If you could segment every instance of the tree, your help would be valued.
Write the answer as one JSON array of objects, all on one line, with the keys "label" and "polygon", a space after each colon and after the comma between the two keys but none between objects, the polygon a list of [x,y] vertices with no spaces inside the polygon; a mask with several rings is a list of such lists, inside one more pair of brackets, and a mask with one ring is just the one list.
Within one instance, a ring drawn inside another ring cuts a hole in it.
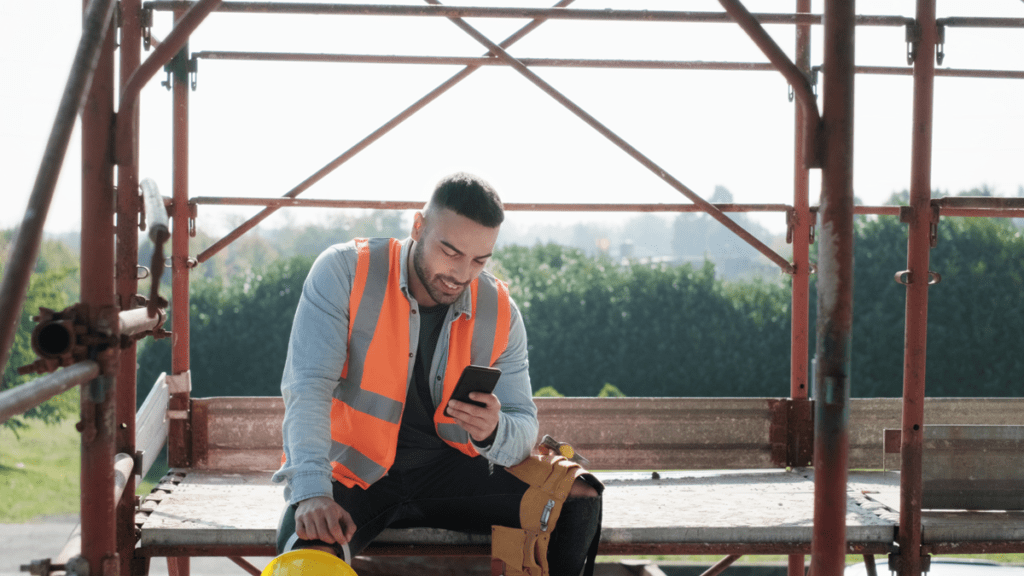
[{"label": "tree", "polygon": [[[16,368],[35,362],[36,356],[31,347],[31,333],[37,324],[30,319],[39,313],[39,307],[45,307],[60,310],[68,306],[71,300],[67,287],[75,281],[76,269],[61,267],[34,274],[31,279],[8,362],[4,368],[0,390],[11,388],[21,385],[39,376],[37,375],[19,375]],[[3,426],[16,432],[28,426],[30,420],[39,420],[47,424],[59,423],[67,415],[77,412],[79,403],[78,389],[74,388],[35,407],[20,416],[15,416],[5,421]],[[5,267],[0,263],[0,275]]]},{"label": "tree", "polygon": [[[1024,361],[1019,352],[1019,330],[1024,320],[1024,304],[1019,295],[1024,292],[1024,237],[1007,219],[971,218],[943,218],[938,225],[938,241],[930,256],[930,269],[941,274],[942,280],[929,289],[926,391],[929,396],[1020,396],[1018,376],[1024,368]],[[854,397],[899,397],[902,392],[906,288],[893,280],[895,272],[906,269],[907,228],[892,217],[858,218],[855,241],[851,393]],[[812,328],[816,321],[812,305]],[[815,298],[812,281],[812,303]]]},{"label": "tree", "polygon": [[[776,269],[761,254],[734,233],[705,213],[681,213],[674,219],[672,244],[673,252],[679,261],[700,264],[705,258],[713,262],[720,278],[734,280],[770,276]],[[744,213],[730,213],[728,217],[766,244],[772,244],[772,233]],[[723,186],[717,186],[709,202],[729,204],[734,202],[733,194]]]},{"label": "tree", "polygon": [[706,262],[703,267],[650,265],[635,262],[624,267],[606,258],[587,257],[580,250],[550,244],[531,247],[506,247],[495,254],[498,274],[510,279],[512,292],[522,312],[528,335],[531,377],[535,390],[550,387],[570,396],[592,396],[599,393],[605,383],[612,382],[627,396],[738,396],[772,394],[784,395],[788,389],[788,293],[783,287],[765,283],[731,286],[715,279],[714,266]]},{"label": "tree", "polygon": [[[314,259],[306,257],[295,257],[290,259],[275,261],[263,267],[251,270],[229,282],[201,279],[194,284],[190,297],[190,364],[195,395],[200,396],[219,396],[278,395],[292,323],[303,283]],[[139,352],[139,398],[143,398],[160,372],[170,372],[171,347],[170,339],[145,341]]]},{"label": "tree", "polygon": [[[78,259],[73,249],[60,240],[44,239],[35,263],[9,358],[0,380],[0,391],[23,384],[39,376],[37,375],[17,375],[17,368],[31,363],[37,358],[31,347],[30,338],[36,324],[31,318],[39,314],[40,306],[60,311],[79,299],[79,292],[77,275]],[[2,424],[7,428],[16,431],[28,426],[30,420],[39,420],[47,424],[59,423],[65,416],[78,410],[78,391],[74,389],[49,400],[20,416],[13,417]],[[4,272],[17,235],[17,230],[1,230],[0,235],[0,278]]]}]

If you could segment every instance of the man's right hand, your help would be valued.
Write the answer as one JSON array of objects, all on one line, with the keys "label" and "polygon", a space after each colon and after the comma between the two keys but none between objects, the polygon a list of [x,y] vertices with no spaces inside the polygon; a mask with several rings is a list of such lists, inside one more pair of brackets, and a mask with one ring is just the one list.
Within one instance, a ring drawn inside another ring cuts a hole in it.
[{"label": "man's right hand", "polygon": [[299,503],[294,516],[295,521],[296,533],[301,540],[319,540],[332,544],[342,545],[348,543],[355,534],[356,527],[348,512],[330,497],[323,496],[310,498]]}]

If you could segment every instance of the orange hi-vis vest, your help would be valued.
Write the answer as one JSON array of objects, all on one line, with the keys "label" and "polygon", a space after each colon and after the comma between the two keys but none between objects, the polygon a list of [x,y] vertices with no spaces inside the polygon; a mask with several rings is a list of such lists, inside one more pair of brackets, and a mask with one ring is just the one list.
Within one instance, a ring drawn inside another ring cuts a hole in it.
[{"label": "orange hi-vis vest", "polygon": [[[402,244],[394,238],[355,239],[358,254],[356,272],[350,292],[349,311],[348,356],[332,401],[330,458],[333,478],[345,485],[366,488],[386,474],[394,461],[404,405],[412,375],[414,350],[410,350],[410,302],[400,287]],[[472,315],[461,314],[451,322],[441,401],[435,408],[434,422],[437,435],[451,446],[470,456],[479,455],[466,431],[443,413],[464,367],[471,364],[489,366],[494,364],[507,346],[511,319],[511,303],[507,285],[484,271],[467,287],[472,303]]]}]

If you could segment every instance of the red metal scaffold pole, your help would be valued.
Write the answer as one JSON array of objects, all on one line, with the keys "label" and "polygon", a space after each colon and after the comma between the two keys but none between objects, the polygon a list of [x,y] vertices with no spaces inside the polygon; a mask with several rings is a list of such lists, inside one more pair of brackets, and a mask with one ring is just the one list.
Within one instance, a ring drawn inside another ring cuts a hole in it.
[{"label": "red metal scaffold pole", "polygon": [[[118,325],[113,272],[114,266],[114,163],[111,155],[114,112],[114,65],[115,35],[113,26],[109,26],[81,116],[82,160],[82,192],[81,243],[89,248],[81,250],[81,302],[86,306],[90,329],[104,336],[117,336]],[[109,348],[95,355],[101,366],[101,375],[82,388],[80,432],[82,436],[81,461],[81,517],[82,529],[81,554],[93,574],[111,574],[117,572],[118,562],[116,536],[113,521],[115,509],[114,494],[115,400],[117,351]]]},{"label": "red metal scaffold pole", "polygon": [[839,576],[844,570],[846,547],[846,482],[847,478],[853,279],[853,182],[854,44],[855,2],[832,0],[825,3],[823,44],[826,73],[823,94],[823,159],[817,287],[818,291],[818,310],[816,347],[817,365],[814,386],[815,412],[814,450],[815,489],[814,494],[814,532],[812,542],[811,573],[815,576]]},{"label": "red metal scaffold pole", "polygon": [[[809,209],[809,171],[806,160],[806,139],[802,136],[807,133],[806,117],[802,106],[795,106],[794,149],[794,194],[793,209],[790,213],[789,229],[792,235],[794,273],[792,277],[791,311],[791,381],[790,396],[794,402],[808,399],[809,299],[809,281],[810,275],[809,252],[811,230],[814,216]],[[810,74],[810,25],[799,23],[796,27],[795,65],[803,72]],[[788,576],[804,576],[805,555],[791,555],[788,559]],[[811,0],[797,0],[796,12],[809,13],[811,9]]]},{"label": "red metal scaffold pole", "polygon": [[[138,291],[138,236],[139,196],[135,191],[139,189],[138,138],[133,141],[132,162],[118,168],[118,190],[124,191],[117,196],[117,227],[116,264],[117,298],[120,310],[129,310],[136,307],[135,296]],[[116,452],[132,455],[136,453],[136,345],[134,341],[122,350],[118,374]],[[121,21],[119,49],[120,86],[125,86],[131,75],[141,64],[141,0],[120,0]],[[135,538],[135,474],[128,474],[124,497],[116,504],[115,524],[117,548],[121,561],[120,576],[130,576],[133,572]],[[139,107],[123,112],[132,116],[132,125],[139,126]],[[148,222],[153,223],[153,215],[149,215]]]},{"label": "red metal scaffold pole", "polygon": [[908,271],[906,299],[903,402],[901,448],[899,543],[900,551],[898,573],[902,576],[921,574],[922,448],[923,444],[928,292],[929,284],[930,231],[933,217],[930,186],[935,50],[937,33],[935,0],[917,0],[917,21],[920,37],[914,62],[914,92],[908,250]]}]

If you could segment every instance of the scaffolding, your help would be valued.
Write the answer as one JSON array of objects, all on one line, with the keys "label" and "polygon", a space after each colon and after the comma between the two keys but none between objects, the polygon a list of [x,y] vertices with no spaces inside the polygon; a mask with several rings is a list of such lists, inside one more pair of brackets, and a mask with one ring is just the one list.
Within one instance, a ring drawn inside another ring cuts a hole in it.
[{"label": "scaffolding", "polygon": [[[82,207],[81,304],[48,324],[79,346],[57,347],[41,360],[40,371],[60,370],[0,396],[0,417],[7,419],[70,387],[82,385],[81,537],[62,552],[68,573],[134,574],[134,475],[144,466],[137,455],[135,341],[147,335],[159,335],[167,303],[154,292],[148,299],[138,297],[138,223],[140,214],[149,220],[150,237],[158,248],[152,271],[163,269],[162,245],[170,239],[174,336],[169,388],[169,459],[172,466],[185,462],[189,401],[189,272],[282,207],[306,206],[345,208],[416,209],[420,204],[397,201],[298,199],[299,195],[484,65],[512,68],[691,202],[680,204],[568,204],[506,203],[511,211],[703,211],[733,232],[792,277],[791,400],[808,399],[809,247],[819,226],[818,291],[829,296],[819,303],[814,397],[831,399],[814,405],[815,504],[811,572],[817,576],[842,573],[846,550],[845,521],[851,346],[854,214],[896,215],[909,226],[907,269],[896,276],[907,288],[899,521],[900,575],[916,575],[922,572],[921,481],[930,249],[941,216],[1024,217],[1024,198],[930,198],[934,77],[941,76],[1023,79],[1024,70],[935,69],[942,58],[944,31],[948,27],[1024,28],[1022,18],[937,18],[935,0],[916,0],[916,18],[856,15],[853,2],[826,0],[823,14],[811,14],[811,0],[798,0],[793,14],[751,14],[739,0],[720,0],[724,13],[568,8],[573,0],[562,0],[552,8],[449,7],[432,0],[425,6],[262,2],[90,0],[85,3],[83,34],[0,294],[0,352],[6,360],[42,236],[43,226],[76,117],[82,117]],[[460,65],[463,69],[278,198],[189,197],[189,77],[198,59],[345,62]],[[543,66],[652,69],[777,70],[787,80],[796,99],[793,204],[711,204],[534,72]],[[188,38],[213,11],[229,13],[447,18],[486,49],[482,57],[456,57],[203,51],[186,54]],[[546,21],[552,19],[738,24],[763,52],[769,63],[516,58],[506,50]],[[853,81],[855,74],[913,75],[913,131],[909,207],[853,206]],[[173,98],[173,192],[167,199],[139,176],[139,100],[142,87],[170,62]],[[904,27],[908,46],[907,68],[857,66],[854,61],[854,29],[859,25]],[[189,255],[188,239],[195,231],[196,207],[201,204],[263,206],[263,210],[197,256]],[[794,255],[786,259],[727,216],[729,212],[778,212],[786,215]],[[501,42],[495,42],[465,21],[466,17],[527,19],[531,22]],[[797,29],[794,59],[764,31],[764,24],[789,24]],[[154,12],[172,12],[175,27],[159,44],[150,34]],[[810,65],[810,27],[823,26],[823,65]],[[822,191],[820,206],[809,204],[809,170],[821,169]],[[789,574],[803,574],[804,556],[792,556]],[[823,71],[822,108],[818,107],[815,78]],[[1024,542],[1004,544],[1003,550],[1024,551]],[[154,49],[144,61],[141,50],[153,44]]]}]

